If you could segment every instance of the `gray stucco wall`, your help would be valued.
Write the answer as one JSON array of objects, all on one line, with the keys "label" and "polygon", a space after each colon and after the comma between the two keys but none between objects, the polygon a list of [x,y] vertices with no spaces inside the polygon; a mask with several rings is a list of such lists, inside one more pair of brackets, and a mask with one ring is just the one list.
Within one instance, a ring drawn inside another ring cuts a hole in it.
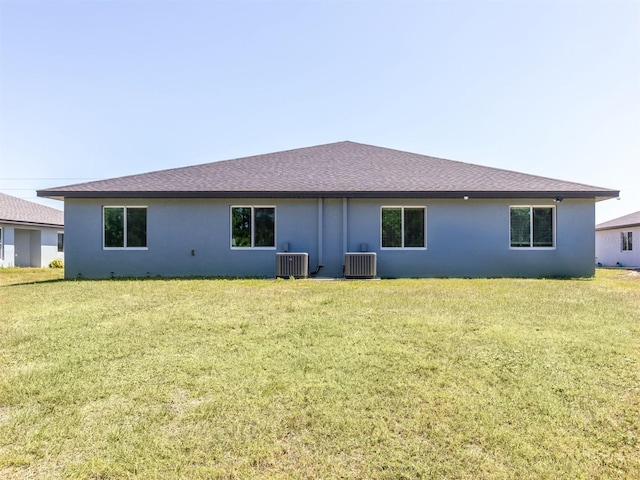
[{"label": "gray stucco wall", "polygon": [[[594,274],[595,234],[595,209],[593,199],[566,199],[556,206],[555,249],[531,250],[509,248],[509,207],[515,205],[556,205],[549,199],[488,200],[392,199],[191,199],[109,199],[68,199],[65,203],[65,275],[69,278],[101,278],[113,276],[256,276],[273,277],[275,273],[275,251],[282,251],[284,243],[288,243],[290,252],[308,252],[312,272],[322,260],[321,276],[341,277],[345,246],[347,251],[359,251],[363,243],[377,253],[379,277],[489,277],[590,276]],[[230,205],[267,205],[276,207],[276,248],[261,250],[238,250],[230,248]],[[380,210],[382,206],[427,206],[427,248],[414,250],[380,249]],[[104,250],[102,246],[102,209],[103,205],[118,206],[147,206],[148,249],[144,250]]]},{"label": "gray stucco wall", "polygon": [[[595,243],[594,236],[595,212],[593,200],[565,200],[556,206],[556,241],[554,249],[511,249],[509,227],[510,206],[524,205],[555,206],[551,200],[544,199],[516,200],[430,200],[365,201],[360,200],[350,208],[349,248],[356,251],[361,243],[367,243],[378,256],[378,271],[381,276],[398,277],[530,277],[553,276],[590,276],[594,274],[594,259]],[[379,249],[379,207],[388,205],[427,205],[427,248],[423,250],[397,250]],[[376,232],[365,227],[371,224],[378,226]]]}]

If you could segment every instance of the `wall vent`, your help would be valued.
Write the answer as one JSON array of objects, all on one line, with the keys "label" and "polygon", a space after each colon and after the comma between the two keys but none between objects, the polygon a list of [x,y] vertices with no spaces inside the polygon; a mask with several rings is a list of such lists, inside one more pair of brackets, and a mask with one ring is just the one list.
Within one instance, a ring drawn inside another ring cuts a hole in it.
[{"label": "wall vent", "polygon": [[377,257],[375,252],[354,252],[345,254],[345,267],[344,274],[345,278],[362,279],[376,278]]},{"label": "wall vent", "polygon": [[276,277],[288,278],[292,277],[297,278],[308,278],[309,274],[309,266],[308,253],[276,253]]}]

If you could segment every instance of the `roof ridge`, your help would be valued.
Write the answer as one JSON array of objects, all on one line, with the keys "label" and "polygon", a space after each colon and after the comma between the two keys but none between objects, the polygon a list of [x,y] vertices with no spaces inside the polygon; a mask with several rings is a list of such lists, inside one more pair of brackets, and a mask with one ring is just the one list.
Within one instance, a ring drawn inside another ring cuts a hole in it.
[{"label": "roof ridge", "polygon": [[430,194],[455,196],[459,192],[488,196],[493,193],[501,195],[512,194],[547,196],[553,194],[566,196],[598,198],[617,196],[619,192],[589,185],[477,164],[345,140],[336,142],[253,155],[135,174],[38,191],[38,195],[52,197],[136,195],[178,196],[191,194],[195,196],[261,196],[278,196],[283,194],[360,196],[380,194],[389,196],[393,194],[426,196]]},{"label": "roof ridge", "polygon": [[57,187],[52,187],[57,190],[64,189],[69,187],[86,186],[98,183],[102,183],[106,180],[127,179],[133,178],[142,175],[152,175],[160,173],[169,172],[206,166],[214,164],[222,164],[229,162],[277,154],[283,154],[293,152],[299,150],[304,150],[335,145],[348,143],[362,145],[356,142],[346,141],[340,141],[315,146],[301,147],[284,150],[280,151],[276,151],[260,154],[249,155],[199,163],[192,165],[182,166],[136,173],[99,180],[94,180],[87,182],[83,182],[75,184],[70,184]]}]

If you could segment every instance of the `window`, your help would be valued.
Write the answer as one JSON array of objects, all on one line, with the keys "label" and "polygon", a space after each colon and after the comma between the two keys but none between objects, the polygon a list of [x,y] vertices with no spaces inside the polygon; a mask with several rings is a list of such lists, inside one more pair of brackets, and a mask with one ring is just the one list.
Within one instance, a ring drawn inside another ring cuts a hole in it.
[{"label": "window", "polygon": [[382,248],[425,248],[426,228],[425,216],[426,211],[426,207],[382,207],[381,212],[381,244]]},{"label": "window", "polygon": [[632,232],[630,231],[628,232],[621,232],[622,251],[631,251],[633,250],[632,237]]},{"label": "window", "polygon": [[57,251],[60,252],[64,252],[64,234],[62,233],[58,233],[57,236]]},{"label": "window", "polygon": [[4,259],[3,258],[3,230],[0,226],[0,260]]},{"label": "window", "polygon": [[510,246],[513,248],[554,248],[554,207],[537,207],[527,206],[521,207],[510,207]]},{"label": "window", "polygon": [[104,248],[112,248],[116,249],[131,248],[136,248],[141,249],[147,247],[147,207],[104,207]]},{"label": "window", "polygon": [[251,206],[231,206],[231,248],[275,248],[275,207]]}]

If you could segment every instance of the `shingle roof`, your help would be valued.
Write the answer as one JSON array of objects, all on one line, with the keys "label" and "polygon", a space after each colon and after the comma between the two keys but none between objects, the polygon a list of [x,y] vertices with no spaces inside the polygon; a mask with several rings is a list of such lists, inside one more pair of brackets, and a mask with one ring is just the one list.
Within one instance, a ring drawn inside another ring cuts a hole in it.
[{"label": "shingle roof", "polygon": [[616,218],[606,222],[601,223],[596,226],[596,230],[604,230],[616,228],[629,227],[636,226],[640,226],[640,211]]},{"label": "shingle roof", "polygon": [[63,227],[64,223],[64,215],[63,211],[52,208],[5,194],[0,193],[0,222],[48,226]]},{"label": "shingle roof", "polygon": [[552,179],[385,148],[347,141],[148,173],[41,190],[38,195],[48,197],[242,197],[392,197],[455,197],[465,195],[480,197],[524,197],[554,195],[569,197],[605,198],[618,196],[619,191]]}]

